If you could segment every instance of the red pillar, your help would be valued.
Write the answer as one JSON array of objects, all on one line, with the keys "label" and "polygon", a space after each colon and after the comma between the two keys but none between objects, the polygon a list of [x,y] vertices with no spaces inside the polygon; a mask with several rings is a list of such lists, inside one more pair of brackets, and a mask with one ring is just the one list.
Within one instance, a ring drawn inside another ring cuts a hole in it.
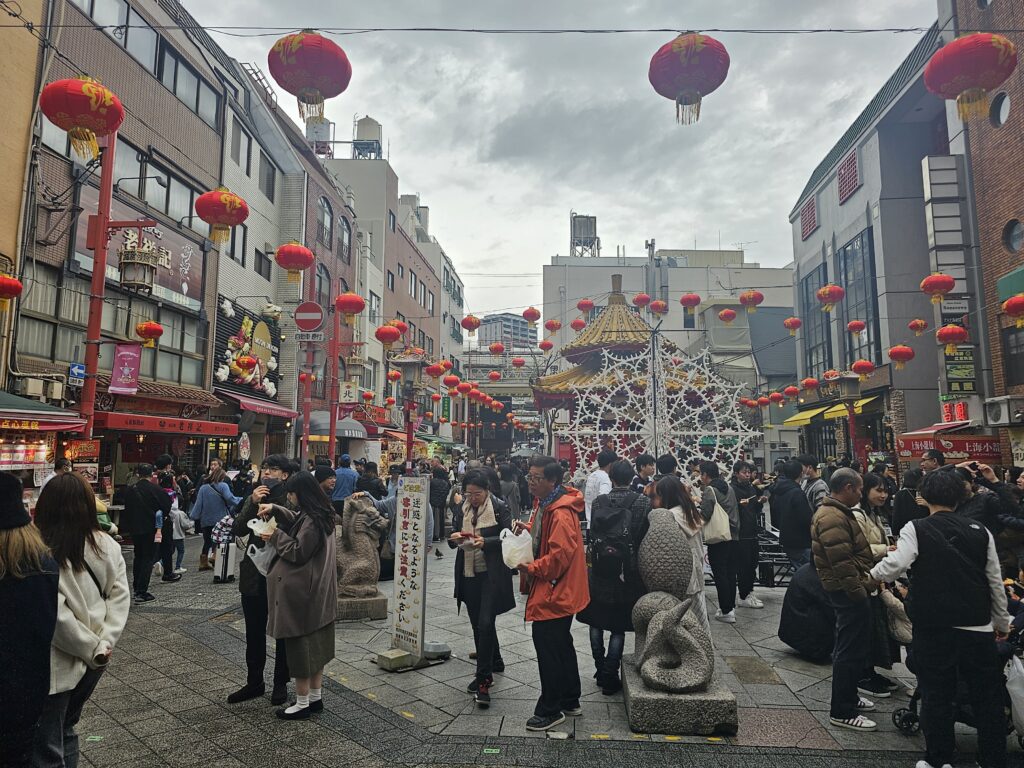
[{"label": "red pillar", "polygon": [[[335,308],[324,308],[332,312],[333,328],[328,352],[329,362],[327,367],[329,411],[330,415],[329,444],[330,457],[333,462],[337,453],[336,447],[338,412],[340,393],[340,386],[338,366],[338,360],[340,351],[341,321],[341,313]],[[340,295],[341,289],[340,278],[334,295]]]}]

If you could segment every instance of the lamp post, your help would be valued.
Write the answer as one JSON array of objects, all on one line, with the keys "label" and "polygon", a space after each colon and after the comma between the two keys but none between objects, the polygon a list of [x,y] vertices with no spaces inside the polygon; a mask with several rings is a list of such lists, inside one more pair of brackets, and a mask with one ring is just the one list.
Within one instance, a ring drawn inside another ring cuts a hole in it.
[{"label": "lamp post", "polygon": [[856,403],[860,398],[860,380],[857,374],[847,372],[841,375],[837,381],[840,402],[846,407],[848,426],[848,446],[852,460],[857,458],[855,437],[856,425]]}]

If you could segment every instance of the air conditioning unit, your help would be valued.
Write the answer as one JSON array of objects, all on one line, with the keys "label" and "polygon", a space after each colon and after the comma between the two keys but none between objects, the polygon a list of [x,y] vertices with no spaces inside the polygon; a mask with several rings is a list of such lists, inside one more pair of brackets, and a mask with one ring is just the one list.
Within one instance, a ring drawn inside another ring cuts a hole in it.
[{"label": "air conditioning unit", "polygon": [[25,378],[19,380],[18,390],[21,395],[31,398],[41,398],[44,396],[46,383],[44,380],[35,378]]},{"label": "air conditioning unit", "polygon": [[65,396],[65,386],[62,382],[56,381],[50,381],[46,383],[45,391],[47,399],[56,400],[63,400]]},{"label": "air conditioning unit", "polygon": [[1012,396],[1003,396],[985,400],[985,420],[986,426],[995,427],[1024,426],[1024,398]]}]

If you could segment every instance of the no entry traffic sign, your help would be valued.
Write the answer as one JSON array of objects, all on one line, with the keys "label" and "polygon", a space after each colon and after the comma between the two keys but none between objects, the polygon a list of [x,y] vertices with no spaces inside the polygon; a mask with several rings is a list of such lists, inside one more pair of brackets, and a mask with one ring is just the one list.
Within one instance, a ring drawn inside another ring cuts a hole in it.
[{"label": "no entry traffic sign", "polygon": [[294,315],[294,320],[299,331],[308,332],[318,331],[323,325],[325,313],[323,307],[314,302],[302,302],[296,309]]}]

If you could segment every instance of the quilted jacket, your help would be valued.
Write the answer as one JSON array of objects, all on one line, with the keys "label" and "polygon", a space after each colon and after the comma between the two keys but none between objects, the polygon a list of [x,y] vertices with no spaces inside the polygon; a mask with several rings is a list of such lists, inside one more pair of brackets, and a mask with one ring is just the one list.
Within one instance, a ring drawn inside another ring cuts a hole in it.
[{"label": "quilted jacket", "polygon": [[812,549],[815,566],[826,592],[843,591],[853,599],[861,600],[867,597],[865,585],[874,562],[871,549],[861,527],[855,518],[853,510],[830,497],[826,497],[816,511],[811,524]]}]

